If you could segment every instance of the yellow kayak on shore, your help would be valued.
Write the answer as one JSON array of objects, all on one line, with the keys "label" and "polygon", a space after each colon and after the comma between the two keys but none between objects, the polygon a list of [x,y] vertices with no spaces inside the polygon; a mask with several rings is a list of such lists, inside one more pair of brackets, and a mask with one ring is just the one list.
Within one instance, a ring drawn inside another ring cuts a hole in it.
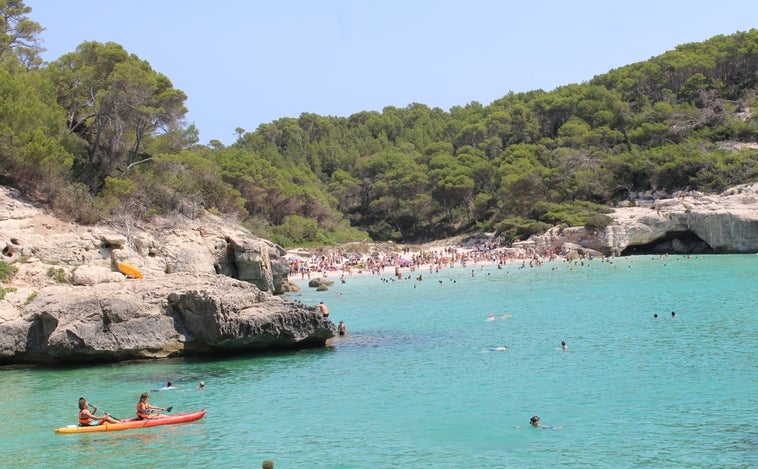
[{"label": "yellow kayak on shore", "polygon": [[134,266],[130,264],[126,263],[118,263],[117,266],[118,270],[129,278],[140,279],[143,277],[140,271]]}]

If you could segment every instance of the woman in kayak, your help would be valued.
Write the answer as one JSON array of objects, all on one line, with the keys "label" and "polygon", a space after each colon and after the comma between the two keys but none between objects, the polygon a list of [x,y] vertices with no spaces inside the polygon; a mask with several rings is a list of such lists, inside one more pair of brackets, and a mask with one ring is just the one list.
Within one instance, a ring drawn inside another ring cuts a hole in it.
[{"label": "woman in kayak", "polygon": [[141,394],[141,396],[137,406],[137,415],[139,419],[145,419],[163,417],[167,417],[165,415],[153,412],[165,410],[167,409],[155,406],[148,403],[149,393],[146,392]]},{"label": "woman in kayak", "polygon": [[97,406],[92,406],[93,410],[91,413],[89,410],[89,405],[84,397],[79,397],[79,411],[78,418],[80,426],[91,426],[95,420],[97,426],[106,422],[109,423],[119,423],[120,420],[112,418],[106,413],[100,417],[94,416],[97,411]]}]

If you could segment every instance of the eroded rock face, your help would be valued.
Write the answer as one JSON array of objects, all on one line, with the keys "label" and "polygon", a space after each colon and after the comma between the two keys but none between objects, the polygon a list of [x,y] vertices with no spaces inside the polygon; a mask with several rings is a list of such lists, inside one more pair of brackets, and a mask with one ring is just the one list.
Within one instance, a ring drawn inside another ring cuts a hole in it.
[{"label": "eroded rock face", "polygon": [[[335,324],[321,318],[314,308],[288,303],[272,294],[287,291],[289,267],[283,249],[266,240],[254,236],[239,226],[208,214],[193,220],[182,218],[164,220],[139,228],[125,223],[119,228],[108,226],[85,227],[65,222],[22,200],[14,190],[0,186],[0,250],[3,260],[17,270],[11,284],[1,285],[3,293],[0,303],[0,364],[21,363],[70,363],[170,357],[203,353],[228,353],[323,346],[336,332]],[[123,262],[136,266],[144,277],[139,280],[127,279],[116,267]]]},{"label": "eroded rock face", "polygon": [[617,255],[636,252],[635,249],[686,254],[704,252],[727,253],[758,253],[758,184],[735,187],[719,195],[706,195],[694,192],[679,194],[675,197],[641,202],[633,207],[617,208],[611,216],[614,222],[603,230],[589,230],[583,227],[555,227],[543,235],[530,238],[537,253],[547,250],[560,251],[568,242],[607,255]]},{"label": "eroded rock face", "polygon": [[256,237],[240,226],[205,212],[193,220],[183,217],[159,220],[148,226],[137,227],[125,222],[121,227],[100,225],[92,227],[63,222],[19,198],[17,191],[0,185],[0,249],[6,262],[36,259],[47,265],[65,269],[69,274],[86,266],[77,276],[84,282],[114,281],[91,269],[97,267],[115,272],[117,263],[125,262],[136,266],[146,278],[156,278],[163,275],[183,272],[193,274],[215,273],[250,282],[262,290],[279,294],[285,291],[289,269],[284,250],[267,240]]},{"label": "eroded rock face", "polygon": [[68,285],[46,288],[26,307],[21,317],[0,324],[0,364],[17,363],[82,363],[170,357],[223,352],[230,353],[248,352],[276,349],[293,349],[322,346],[337,332],[334,324],[320,315],[316,308],[287,302],[248,283],[217,275],[192,275],[180,273],[166,276],[160,281],[129,280],[118,284],[102,284],[96,289]]}]

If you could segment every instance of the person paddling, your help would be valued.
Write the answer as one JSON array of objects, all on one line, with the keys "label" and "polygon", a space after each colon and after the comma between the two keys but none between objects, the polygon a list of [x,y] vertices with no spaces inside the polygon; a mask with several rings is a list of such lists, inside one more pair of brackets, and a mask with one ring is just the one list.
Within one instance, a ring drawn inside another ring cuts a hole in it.
[{"label": "person paddling", "polygon": [[166,410],[165,408],[154,406],[148,403],[149,393],[146,392],[141,394],[141,396],[137,406],[137,416],[140,420],[154,418],[165,417],[167,416],[159,413],[154,413],[159,411]]},{"label": "person paddling", "polygon": [[120,420],[112,418],[106,413],[100,417],[96,417],[97,407],[92,405],[93,410],[92,412],[88,411],[90,406],[87,402],[85,398],[81,397],[80,396],[78,404],[79,408],[78,418],[80,426],[89,426],[96,422],[94,425],[101,425],[104,423],[119,423]]}]

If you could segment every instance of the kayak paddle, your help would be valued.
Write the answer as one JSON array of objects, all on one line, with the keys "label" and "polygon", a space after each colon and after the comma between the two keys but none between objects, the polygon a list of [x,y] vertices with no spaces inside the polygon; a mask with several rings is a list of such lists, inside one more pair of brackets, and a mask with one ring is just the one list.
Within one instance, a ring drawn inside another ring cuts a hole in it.
[{"label": "kayak paddle", "polygon": [[174,406],[171,406],[167,408],[155,409],[150,409],[150,411],[151,413],[163,411],[171,413],[170,412],[172,411],[173,407]]},{"label": "kayak paddle", "polygon": [[[97,410],[97,406],[93,405],[88,403],[89,406],[93,408],[93,415]],[[104,414],[109,416],[114,419],[118,420],[122,420],[105,412]],[[98,417],[97,417],[94,418],[98,419]],[[101,417],[99,417],[99,418],[103,418]]]}]

